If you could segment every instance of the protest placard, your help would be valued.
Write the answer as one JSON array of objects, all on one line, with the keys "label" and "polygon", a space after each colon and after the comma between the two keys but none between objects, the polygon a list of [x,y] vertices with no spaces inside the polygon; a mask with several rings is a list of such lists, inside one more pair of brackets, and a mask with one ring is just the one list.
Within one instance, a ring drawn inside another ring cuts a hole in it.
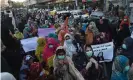
[{"label": "protest placard", "polygon": [[38,37],[32,37],[34,38],[29,38],[21,40],[21,43],[23,48],[25,52],[27,52],[31,51],[36,50],[37,45],[37,41]]},{"label": "protest placard", "polygon": [[44,38],[50,34],[48,33],[55,33],[56,29],[55,31],[55,28],[39,28],[38,31],[38,36],[40,37],[44,37]]},{"label": "protest placard", "polygon": [[96,45],[92,45],[92,46],[94,53],[95,57],[96,56],[101,52],[103,52],[103,56],[105,60],[107,60],[112,61],[113,57],[113,50],[114,50],[113,46],[113,42],[109,42],[109,43],[100,44]]}]

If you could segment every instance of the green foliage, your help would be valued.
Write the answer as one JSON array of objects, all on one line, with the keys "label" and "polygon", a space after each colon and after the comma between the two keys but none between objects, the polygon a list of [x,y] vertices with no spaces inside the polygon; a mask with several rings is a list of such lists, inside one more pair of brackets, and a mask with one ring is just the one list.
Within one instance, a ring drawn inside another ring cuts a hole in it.
[{"label": "green foliage", "polygon": [[19,8],[24,7],[22,2],[13,2],[12,5],[13,8]]}]

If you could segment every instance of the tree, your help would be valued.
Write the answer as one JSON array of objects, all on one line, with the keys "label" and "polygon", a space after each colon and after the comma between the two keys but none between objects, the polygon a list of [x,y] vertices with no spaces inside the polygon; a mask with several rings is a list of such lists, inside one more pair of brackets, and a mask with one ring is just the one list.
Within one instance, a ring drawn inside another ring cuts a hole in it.
[{"label": "tree", "polygon": [[13,2],[12,4],[12,8],[19,8],[24,7],[23,3],[21,2]]}]

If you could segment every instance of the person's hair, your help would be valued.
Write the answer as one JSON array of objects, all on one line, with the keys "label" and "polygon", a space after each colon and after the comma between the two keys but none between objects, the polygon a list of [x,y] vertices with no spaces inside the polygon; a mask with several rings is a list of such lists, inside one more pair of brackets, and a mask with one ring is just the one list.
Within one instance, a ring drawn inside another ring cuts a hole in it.
[{"label": "person's hair", "polygon": [[57,55],[62,52],[65,54],[66,54],[66,51],[63,49],[59,49],[56,51],[56,55]]},{"label": "person's hair", "polygon": [[91,48],[91,49],[94,54],[93,48],[89,45],[85,45],[84,48],[84,52],[87,48],[87,47]]}]

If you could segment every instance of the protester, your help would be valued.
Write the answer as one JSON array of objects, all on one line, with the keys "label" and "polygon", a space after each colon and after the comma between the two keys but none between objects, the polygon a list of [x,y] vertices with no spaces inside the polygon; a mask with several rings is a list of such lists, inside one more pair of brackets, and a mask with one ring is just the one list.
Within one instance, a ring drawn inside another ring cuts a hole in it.
[{"label": "protester", "polygon": [[28,79],[26,80],[44,80],[45,78],[46,77],[42,67],[40,63],[39,62],[35,62],[31,64],[29,72]]},{"label": "protester", "polygon": [[72,58],[74,54],[78,54],[76,52],[76,49],[74,45],[73,44],[73,40],[71,35],[69,34],[67,34],[63,37],[65,38],[64,47],[66,51],[66,55]]},{"label": "protester", "polygon": [[28,24],[26,24],[24,29],[23,32],[24,38],[28,38],[32,37],[32,35],[31,31],[32,31]]},{"label": "protester", "polygon": [[94,34],[92,30],[92,25],[88,25],[88,26],[85,32],[86,36],[85,35],[86,45],[90,45],[93,44]]},{"label": "protester", "polygon": [[93,22],[91,22],[88,24],[93,26],[92,27],[91,29],[94,35],[94,37],[100,34],[100,33],[97,28],[95,22],[91,21]]},{"label": "protester", "polygon": [[129,59],[126,57],[122,55],[120,55],[116,57],[114,61],[112,71],[111,80],[128,80],[127,77],[127,73],[129,70],[130,69],[129,64]]},{"label": "protester", "polygon": [[20,69],[20,73],[19,80],[27,80],[28,79],[30,66],[33,62],[33,57],[29,55],[26,55],[24,58],[23,63],[22,61],[22,65]]},{"label": "protester", "polygon": [[73,43],[76,48],[76,52],[78,53],[83,52],[83,47],[84,45],[81,39],[80,38],[80,34],[78,33],[76,34],[75,34]]},{"label": "protester", "polygon": [[58,40],[60,41],[61,45],[64,45],[64,37],[66,33],[64,30],[60,30],[58,36]]},{"label": "protester", "polygon": [[61,29],[59,30],[58,39],[63,47],[64,44],[64,38],[65,34],[69,32],[68,29],[68,25],[67,27],[68,21],[68,17],[67,17],[64,23],[64,24],[61,25]]},{"label": "protester", "polygon": [[85,79],[86,80],[90,80],[88,79],[93,80],[102,80],[103,76],[102,69],[102,67],[98,64],[97,59],[94,55],[94,53],[91,47],[89,46],[85,46],[85,49],[86,61],[83,62],[85,66],[82,70],[83,71],[81,71]]},{"label": "protester", "polygon": [[128,16],[124,16],[124,19],[121,21],[119,29],[122,30],[123,29],[122,25],[127,24],[127,28],[128,27],[130,26],[130,22]]},{"label": "protester", "polygon": [[131,35],[130,32],[128,24],[123,24],[122,26],[122,30],[121,28],[120,31],[118,33],[118,40],[117,38],[118,42],[117,40],[119,46],[120,45],[121,45],[124,39],[130,36]]},{"label": "protester", "polygon": [[73,63],[70,57],[66,56],[67,53],[65,51],[63,47],[64,46],[59,46],[56,50],[56,55],[53,61],[54,63],[53,62],[54,68],[54,73],[56,77],[56,80],[75,80],[76,78],[76,76],[74,74],[76,73],[72,72],[74,73],[69,72],[70,70],[69,71],[70,67],[68,68],[69,65],[73,65]]},{"label": "protester", "polygon": [[56,48],[58,47],[59,43],[53,38],[48,38],[47,41],[45,48],[44,46],[43,55],[43,59],[45,63],[46,63],[49,68],[52,67],[52,64],[49,63],[49,59],[53,57],[55,54]]},{"label": "protester", "polygon": [[[122,54],[129,58],[129,62],[130,64],[133,63],[133,58],[132,58],[133,57],[133,54],[132,53],[133,53],[133,34],[131,35],[131,37],[128,37],[124,39],[124,41],[122,45],[123,53]],[[132,32],[133,33],[133,32]]]},{"label": "protester", "polygon": [[39,61],[40,62],[44,61],[43,60],[42,56],[43,54],[42,55],[43,51],[43,50],[45,47],[46,43],[46,39],[44,38],[38,38],[37,42],[38,44],[38,46],[37,46],[35,54],[37,58]]}]

